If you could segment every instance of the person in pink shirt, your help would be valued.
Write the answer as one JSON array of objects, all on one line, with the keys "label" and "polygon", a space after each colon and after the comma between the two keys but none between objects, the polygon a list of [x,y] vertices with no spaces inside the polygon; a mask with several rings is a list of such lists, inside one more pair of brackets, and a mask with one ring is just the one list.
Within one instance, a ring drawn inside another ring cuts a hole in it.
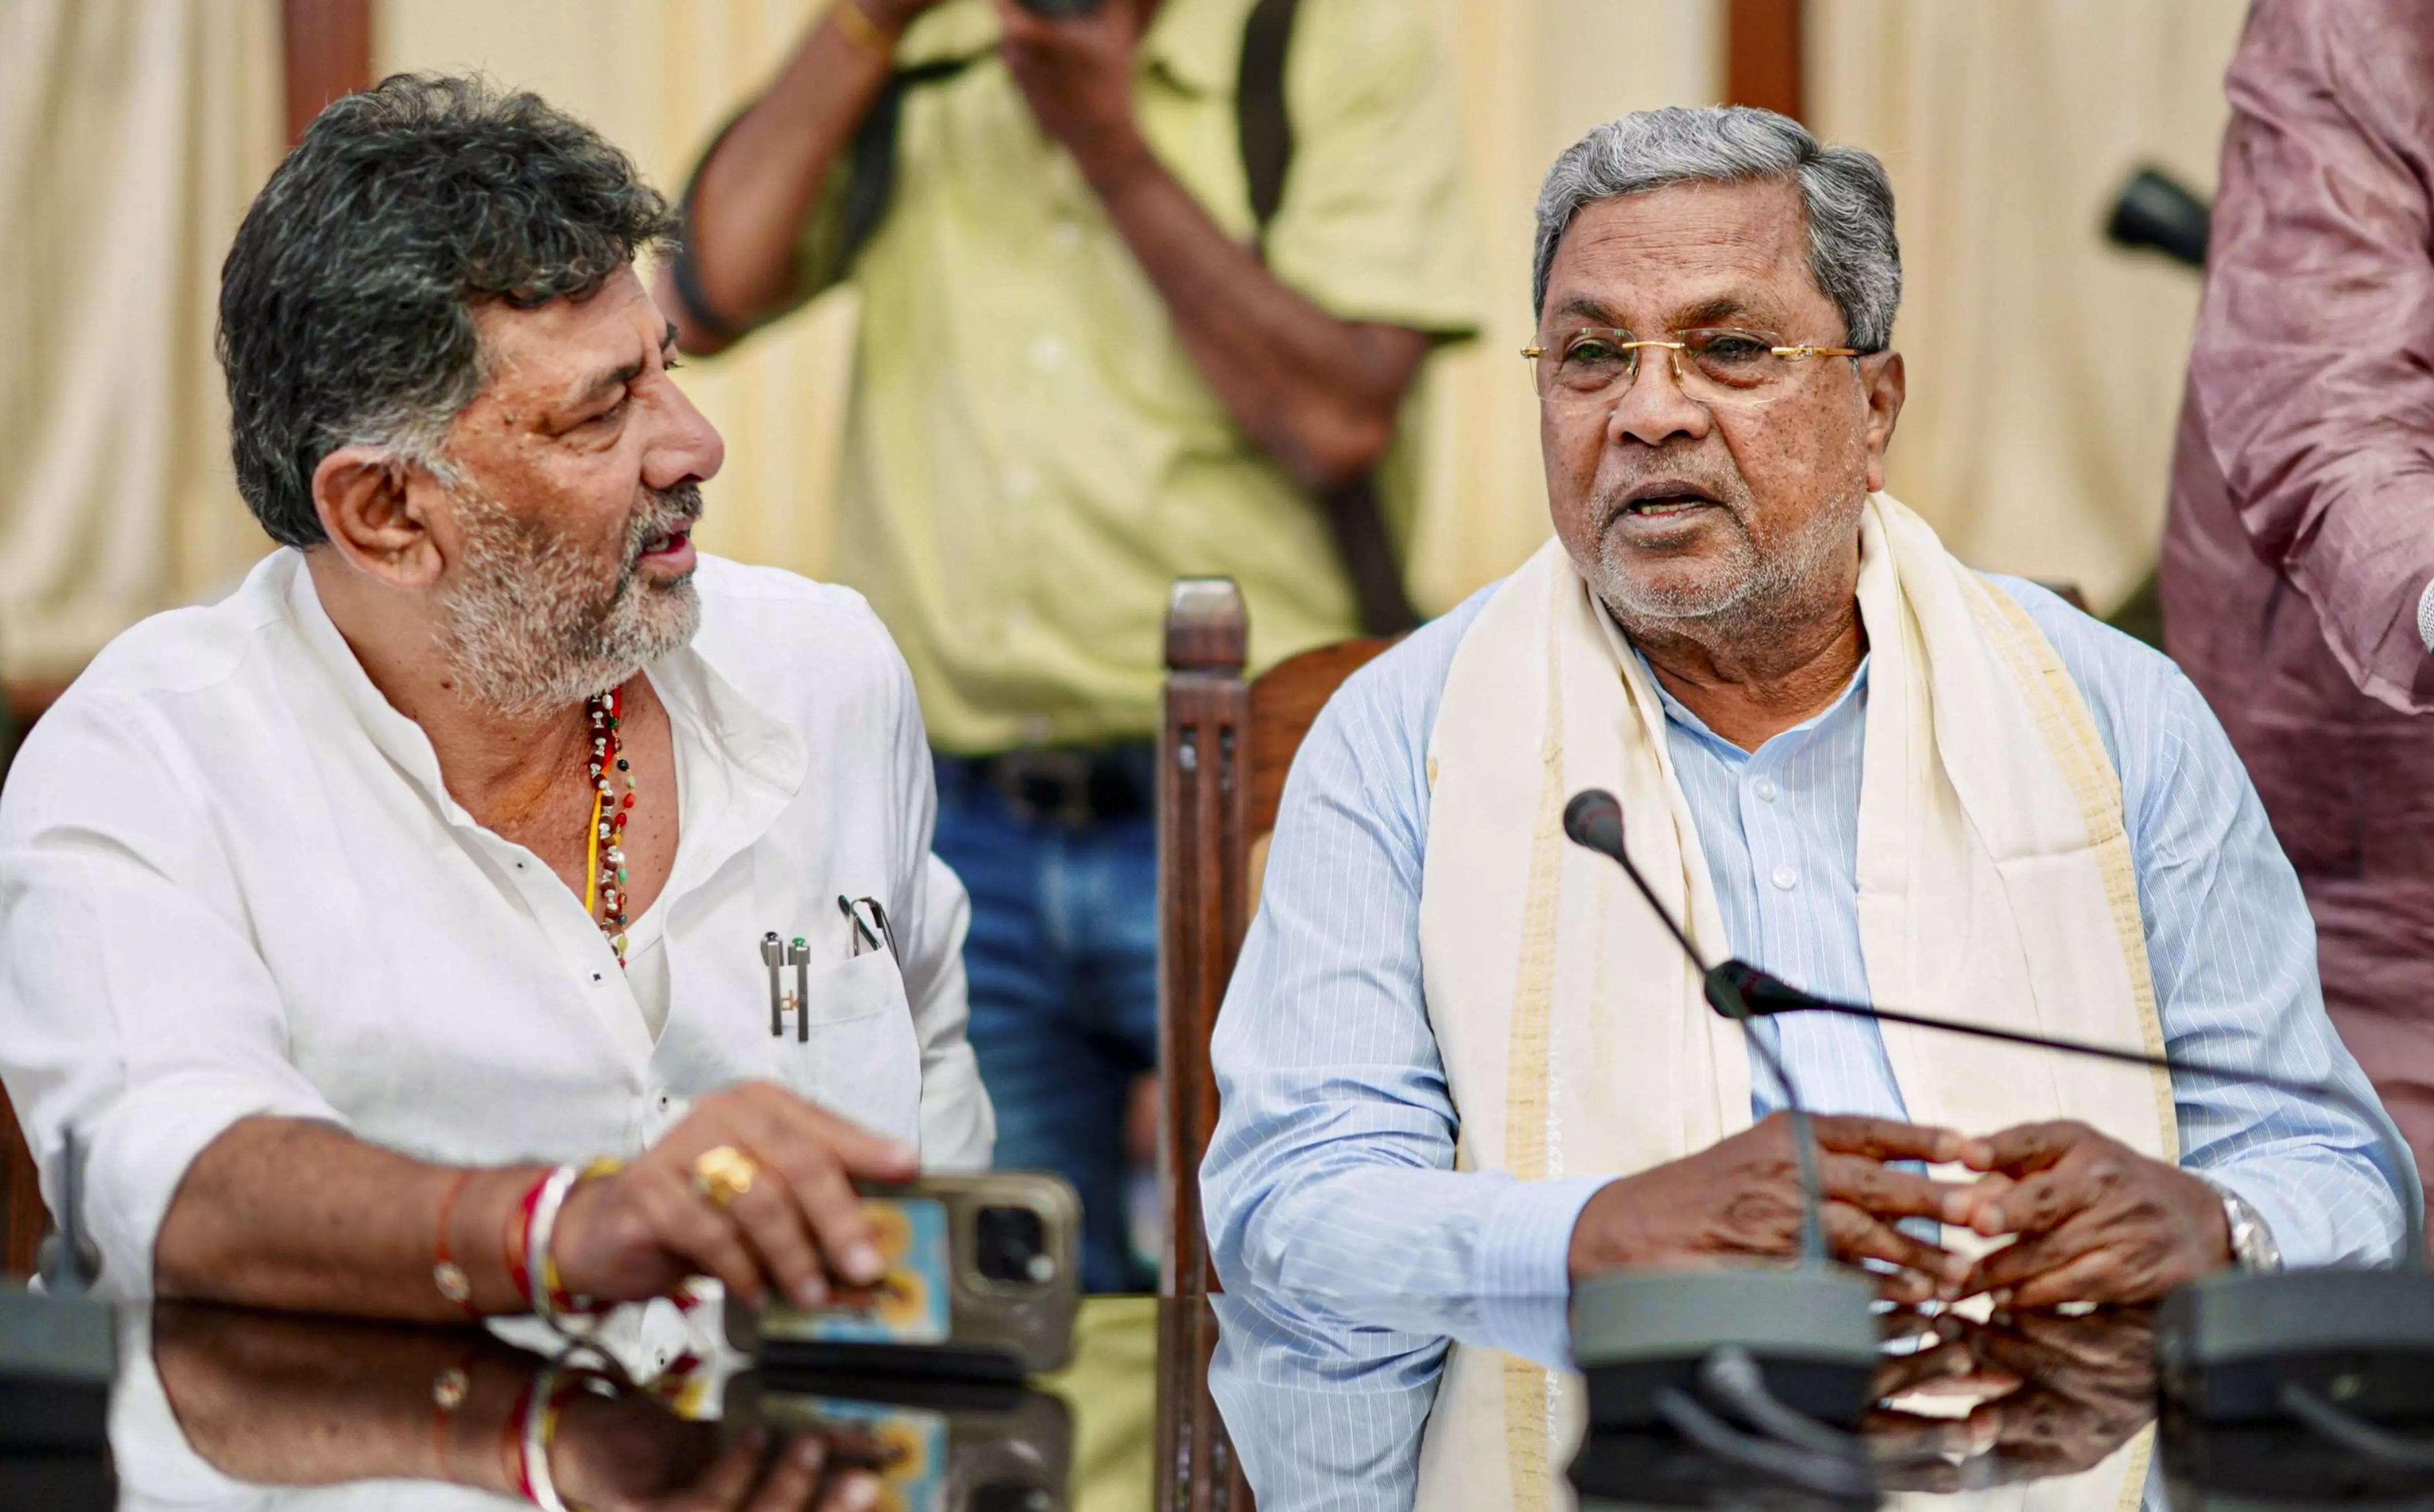
[{"label": "person in pink shirt", "polygon": [[2168,649],[2207,696],[2247,765],[2283,847],[2300,873],[2317,924],[2323,995],[2333,1020],[2427,1169],[2434,1159],[2434,0],[2258,0],[2226,80],[2233,116],[2223,146],[2204,296],[2180,423],[2161,578]]}]

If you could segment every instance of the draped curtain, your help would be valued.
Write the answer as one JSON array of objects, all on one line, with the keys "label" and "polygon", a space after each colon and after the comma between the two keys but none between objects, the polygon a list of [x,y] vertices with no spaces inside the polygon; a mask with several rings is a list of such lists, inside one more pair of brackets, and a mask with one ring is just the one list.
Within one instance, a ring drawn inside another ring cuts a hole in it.
[{"label": "draped curtain", "polygon": [[0,668],[20,681],[67,678],[126,624],[159,608],[216,593],[268,545],[236,496],[227,452],[225,399],[211,348],[220,263],[245,208],[280,156],[282,83],[277,0],[7,0],[0,4]]},{"label": "draped curtain", "polygon": [[1877,152],[1888,164],[1897,196],[1908,289],[1894,337],[1907,361],[1910,394],[1889,461],[1889,487],[1928,518],[1973,566],[2078,582],[2100,610],[2125,596],[2152,567],[2166,502],[2172,435],[2201,284],[2195,271],[2106,245],[2100,231],[2114,196],[2136,165],[2153,162],[2210,197],[2227,109],[2220,85],[2245,14],[2245,0],[2043,0],[2037,4],[1953,5],[1935,0],[1808,0],[1807,93],[1812,129]]},{"label": "draped curtain", "polygon": [[[1978,565],[2079,580],[2102,606],[2151,564],[2197,280],[2185,270],[2105,248],[2097,230],[2112,192],[2135,163],[2151,160],[2207,188],[2224,112],[2219,80],[2237,33],[2242,0],[1951,5],[1930,0],[1808,0],[1807,93],[1815,128],[1884,155],[1900,194],[1910,292],[1896,337],[1910,359],[1911,398],[1893,454],[1893,484]],[[226,460],[224,399],[208,347],[219,263],[238,216],[281,151],[278,0],[5,0],[0,17],[0,668],[16,680],[65,675],[141,614],[216,592],[266,544],[235,499]],[[1527,301],[1531,200],[1549,160],[1590,125],[1636,108],[1720,98],[1724,6],[1713,0],[1414,0],[1434,15],[1455,63],[1492,319],[1481,341],[1441,355],[1431,378],[1432,446],[1413,575],[1422,606],[1440,610],[1519,561],[1546,534],[1534,403],[1518,356],[1535,323]],[[386,0],[377,6],[374,69],[478,67],[504,83],[532,87],[596,125],[673,193],[714,130],[779,66],[821,0]],[[848,296],[825,301],[686,377],[730,446],[702,538],[711,549],[819,575],[831,558],[830,492],[855,311]]]}]

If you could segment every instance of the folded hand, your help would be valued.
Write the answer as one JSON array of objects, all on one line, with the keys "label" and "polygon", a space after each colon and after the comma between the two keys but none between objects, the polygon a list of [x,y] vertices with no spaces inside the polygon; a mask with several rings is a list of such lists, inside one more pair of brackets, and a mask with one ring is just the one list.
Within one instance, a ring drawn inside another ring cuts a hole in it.
[{"label": "folded hand", "polygon": [[[1573,1228],[1568,1263],[1573,1280],[1617,1266],[1680,1266],[1736,1256],[1788,1256],[1797,1251],[1803,1207],[1789,1118],[1778,1112],[1751,1128],[1690,1156],[1611,1182],[1593,1195]],[[1967,1189],[1894,1168],[1894,1161],[1946,1162],[1956,1159],[1966,1141],[1954,1131],[1866,1117],[1818,1116],[1810,1120],[1817,1142],[1825,1237],[1839,1259],[1883,1261],[1897,1269],[1883,1279],[1885,1293],[1898,1300],[1925,1300],[1966,1274],[1966,1262],[1895,1227],[1900,1219],[1917,1217],[1962,1223]]]},{"label": "folded hand", "polygon": [[2229,1228],[2218,1194],[2200,1179],[2173,1166],[2149,1158],[2082,1123],[2052,1122],[2022,1125],[1967,1143],[1961,1160],[1988,1176],[1968,1189],[1961,1222],[1984,1237],[2017,1235],[2015,1242],[1983,1256],[1962,1284],[1961,1296],[1994,1293],[1998,1304],[2030,1310],[2071,1302],[2151,1302],[2183,1282],[2231,1263]]}]

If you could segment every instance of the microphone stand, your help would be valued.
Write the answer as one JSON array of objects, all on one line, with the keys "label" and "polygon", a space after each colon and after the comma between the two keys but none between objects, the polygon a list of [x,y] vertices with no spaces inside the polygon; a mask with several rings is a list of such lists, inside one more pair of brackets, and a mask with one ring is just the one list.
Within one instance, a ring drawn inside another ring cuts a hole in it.
[{"label": "microphone stand", "polygon": [[[2378,1430],[2374,1420],[2434,1418],[2434,1277],[2425,1270],[2424,1212],[2416,1201],[2404,1200],[2405,1244],[2396,1267],[2333,1266],[2259,1275],[2235,1266],[2182,1284],[2156,1310],[2159,1388],[2166,1412],[2185,1423],[2229,1424],[2296,1421],[2355,1452],[2388,1463],[2434,1464],[2434,1450]],[[2406,1173],[2414,1162],[2378,1108],[2339,1084],[2042,1036],[1883,1007],[1840,1003],[1808,994],[1737,959],[1709,972],[1709,998],[1727,993],[1753,1015],[1813,1011],[1923,1028],[2332,1101],[2353,1111],[2375,1133],[2394,1169]]]},{"label": "microphone stand", "polygon": [[[1746,1035],[1751,1051],[1784,1091],[1801,1188],[1803,1263],[1795,1270],[1741,1266],[1693,1271],[1616,1271],[1585,1280],[1574,1287],[1571,1318],[1574,1357],[1587,1379],[1590,1423],[1597,1429],[1641,1429],[1663,1424],[1714,1452],[1830,1495],[1860,1495],[1870,1483],[1862,1447],[1849,1434],[1870,1403],[1869,1384],[1879,1355],[1873,1282],[1857,1270],[1829,1264],[1823,1233],[1823,1194],[1809,1124],[1784,1066],[1758,1036]],[[1617,861],[1711,985],[1716,978],[1622,850],[1620,805],[1609,795],[1594,790],[1575,796],[1563,816],[1566,833],[1575,842]],[[1711,988],[1708,1000],[1748,1028],[1747,1014],[1717,999]]]},{"label": "microphone stand", "polygon": [[1723,980],[1692,943],[1682,925],[1657,897],[1623,848],[1620,801],[1602,790],[1590,789],[1575,795],[1566,807],[1564,824],[1568,839],[1617,862],[1685,954],[1703,974],[1706,1000],[1720,1012],[1741,1024],[1747,1047],[1781,1089],[1794,1148],[1796,1171],[1803,1197],[1801,1251],[1805,1264],[1823,1266],[1828,1259],[1823,1233],[1824,1194],[1811,1126],[1790,1076],[1774,1051],[1750,1029],[1751,1010]]},{"label": "microphone stand", "polygon": [[60,1195],[60,1231],[43,1242],[40,1291],[0,1283],[0,1503],[18,1504],[8,1493],[15,1477],[73,1457],[95,1453],[106,1446],[109,1396],[116,1372],[116,1332],[111,1309],[87,1293],[91,1269],[83,1228],[78,1140],[71,1129],[57,1161],[54,1189]]}]

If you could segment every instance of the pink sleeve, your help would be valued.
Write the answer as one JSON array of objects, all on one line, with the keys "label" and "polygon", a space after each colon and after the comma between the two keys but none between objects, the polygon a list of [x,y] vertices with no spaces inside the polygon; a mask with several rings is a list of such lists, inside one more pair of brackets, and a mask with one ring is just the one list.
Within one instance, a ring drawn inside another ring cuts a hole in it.
[{"label": "pink sleeve", "polygon": [[2326,7],[2307,0],[2260,0],[2226,81],[2235,114],[2223,148],[2221,190],[2215,205],[2205,300],[2191,362],[2191,384],[2219,466],[2258,556],[2280,568],[2317,610],[2334,654],[2363,692],[2404,712],[2434,708],[2434,663],[2417,631],[2417,606],[2434,574],[2434,216],[2429,215],[2428,152],[2434,142],[2434,2],[2386,0]]}]

